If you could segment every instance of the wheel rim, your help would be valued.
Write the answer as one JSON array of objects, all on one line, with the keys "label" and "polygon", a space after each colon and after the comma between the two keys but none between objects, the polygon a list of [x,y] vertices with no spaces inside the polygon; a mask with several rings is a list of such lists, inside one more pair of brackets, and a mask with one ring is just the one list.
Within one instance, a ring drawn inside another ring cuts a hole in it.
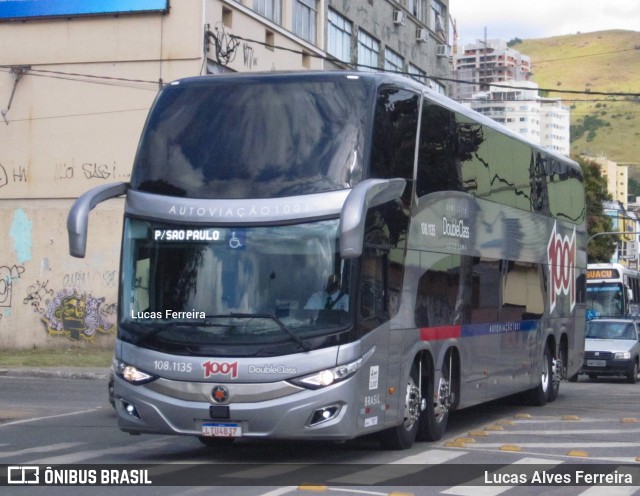
[{"label": "wheel rim", "polygon": [[446,416],[449,410],[450,406],[450,386],[449,382],[445,377],[441,377],[438,384],[438,392],[437,397],[434,402],[434,419],[436,423],[442,422]]},{"label": "wheel rim", "polygon": [[545,351],[544,357],[542,374],[541,375],[541,385],[543,392],[547,393],[549,386],[549,362],[547,353]]},{"label": "wheel rim", "polygon": [[562,361],[563,360],[559,357],[552,360],[552,385],[554,389],[558,389],[560,385],[563,367]]},{"label": "wheel rim", "polygon": [[403,424],[406,430],[410,430],[419,419],[421,398],[419,389],[416,385],[413,377],[409,377],[406,396],[404,418]]}]

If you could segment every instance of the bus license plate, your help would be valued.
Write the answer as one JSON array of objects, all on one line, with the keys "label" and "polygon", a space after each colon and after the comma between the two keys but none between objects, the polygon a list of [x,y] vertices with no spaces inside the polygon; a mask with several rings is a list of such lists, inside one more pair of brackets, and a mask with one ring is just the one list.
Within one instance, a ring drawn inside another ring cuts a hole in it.
[{"label": "bus license plate", "polygon": [[241,424],[237,423],[204,423],[202,426],[202,435],[206,437],[242,437],[242,428]]},{"label": "bus license plate", "polygon": [[604,360],[587,360],[587,366],[592,367],[605,367],[606,365],[606,361]]}]

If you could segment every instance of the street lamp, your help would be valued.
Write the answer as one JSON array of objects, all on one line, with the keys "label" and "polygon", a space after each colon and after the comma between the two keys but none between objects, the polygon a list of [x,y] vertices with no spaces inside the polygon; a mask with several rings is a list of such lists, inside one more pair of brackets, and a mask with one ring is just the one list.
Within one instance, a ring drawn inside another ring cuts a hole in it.
[{"label": "street lamp", "polygon": [[610,232],[602,232],[596,233],[592,235],[588,238],[587,244],[594,238],[598,236],[605,235],[640,235],[640,231],[630,232],[612,231],[608,231]]},{"label": "street lamp", "polygon": [[[640,234],[640,231],[628,232],[614,231],[610,231],[608,232],[602,232],[596,233],[592,235],[588,238],[587,245],[588,247],[589,242],[595,238],[595,237],[605,235],[614,235],[618,236],[623,235],[636,235]],[[637,258],[637,252],[636,255],[632,258]],[[629,258],[628,256],[626,257],[620,257],[623,258]]]}]

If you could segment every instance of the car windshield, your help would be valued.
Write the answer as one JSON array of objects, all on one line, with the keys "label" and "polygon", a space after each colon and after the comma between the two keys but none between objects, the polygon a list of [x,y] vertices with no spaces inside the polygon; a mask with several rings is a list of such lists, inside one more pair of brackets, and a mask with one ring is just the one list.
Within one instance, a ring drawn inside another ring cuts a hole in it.
[{"label": "car windshield", "polygon": [[[136,219],[126,219],[124,232],[123,277],[121,296],[121,338],[141,346],[168,352],[190,354],[232,353],[267,354],[277,347],[289,349],[293,352],[311,349],[310,342],[344,332],[350,325],[349,285],[351,278],[351,264],[339,257],[338,220],[325,220],[295,225],[250,227],[201,227],[169,226]],[[333,295],[331,307],[325,305],[329,288]]]},{"label": "car windshield", "polygon": [[586,338],[597,339],[635,340],[637,339],[634,324],[630,322],[611,322],[597,321],[598,320],[587,322],[587,327]]}]

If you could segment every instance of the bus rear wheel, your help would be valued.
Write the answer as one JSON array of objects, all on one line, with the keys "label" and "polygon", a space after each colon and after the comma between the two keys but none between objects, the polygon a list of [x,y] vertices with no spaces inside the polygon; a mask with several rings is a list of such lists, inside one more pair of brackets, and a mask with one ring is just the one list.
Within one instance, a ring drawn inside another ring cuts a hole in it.
[{"label": "bus rear wheel", "polygon": [[553,366],[552,355],[549,349],[546,345],[543,356],[542,367],[539,384],[534,388],[526,392],[526,401],[536,406],[544,406],[549,400],[550,395],[552,394],[553,382]]},{"label": "bus rear wheel", "polygon": [[427,388],[425,394],[425,401],[424,409],[421,414],[418,435],[418,439],[424,441],[437,441],[441,439],[446,429],[451,405],[451,386],[449,378],[449,368],[446,360],[442,367],[440,380],[439,378],[437,389],[435,389],[435,383],[433,375],[424,378],[427,382]]}]

